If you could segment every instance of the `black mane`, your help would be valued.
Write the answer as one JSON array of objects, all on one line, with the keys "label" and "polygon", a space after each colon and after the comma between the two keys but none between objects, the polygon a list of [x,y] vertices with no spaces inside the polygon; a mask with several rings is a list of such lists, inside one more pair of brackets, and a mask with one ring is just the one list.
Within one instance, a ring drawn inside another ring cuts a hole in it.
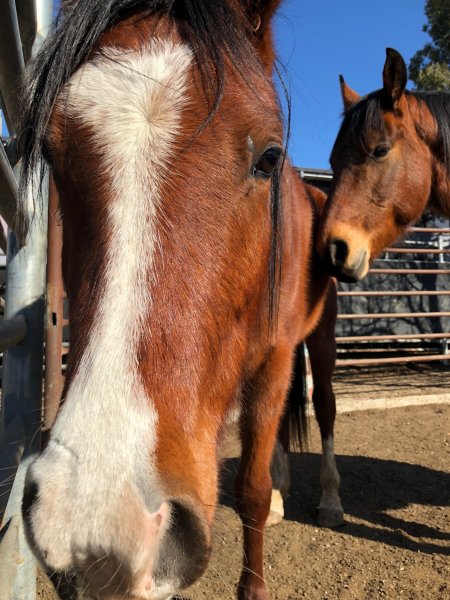
[{"label": "black mane", "polygon": [[[384,131],[384,121],[382,117],[383,110],[390,110],[384,92],[380,89],[362,98],[351,107],[344,116],[336,141],[335,146],[345,137],[350,136],[351,140],[366,148],[366,136],[368,131]],[[419,100],[424,102],[437,122],[439,139],[438,143],[443,156],[442,160],[450,175],[450,92],[415,92],[405,91],[406,96],[413,96]]]},{"label": "black mane", "polygon": [[413,92],[414,96],[425,103],[436,121],[438,126],[439,142],[443,156],[443,161],[449,175],[450,175],[450,92]]}]

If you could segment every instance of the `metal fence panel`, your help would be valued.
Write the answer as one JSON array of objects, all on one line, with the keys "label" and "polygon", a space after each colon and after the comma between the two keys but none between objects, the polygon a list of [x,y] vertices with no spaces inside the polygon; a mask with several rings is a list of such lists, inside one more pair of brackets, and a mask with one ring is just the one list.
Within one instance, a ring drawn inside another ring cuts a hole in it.
[{"label": "metal fence panel", "polygon": [[[27,198],[22,208],[30,224],[24,246],[10,229],[8,240],[6,299],[5,306],[6,328],[11,342],[18,341],[26,331],[24,339],[4,353],[3,390],[0,421],[0,466],[4,475],[2,495],[8,499],[2,521],[0,535],[0,600],[33,600],[36,596],[36,562],[25,540],[21,514],[23,487],[28,466],[40,449],[40,433],[42,421],[43,349],[46,282],[48,180],[42,185],[42,198]],[[24,67],[23,49],[27,58],[37,32],[35,48],[41,43],[49,27],[53,8],[53,0],[5,0],[0,5],[0,98],[10,133],[17,131],[19,120],[18,96],[20,88],[19,83]],[[16,184],[2,147],[4,189],[9,195],[8,200],[15,208],[16,196]],[[20,15],[20,30],[25,39],[20,39],[16,5]],[[36,205],[40,207],[39,215],[34,214]],[[19,164],[13,172],[17,175],[20,168]],[[34,31],[37,20],[38,31]]]}]

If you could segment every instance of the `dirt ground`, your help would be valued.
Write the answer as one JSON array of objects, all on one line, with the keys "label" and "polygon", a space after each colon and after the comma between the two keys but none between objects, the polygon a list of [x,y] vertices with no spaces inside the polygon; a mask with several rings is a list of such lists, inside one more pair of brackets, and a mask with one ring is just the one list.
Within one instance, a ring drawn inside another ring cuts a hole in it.
[{"label": "dirt ground", "polygon": [[[311,600],[449,600],[450,593],[450,404],[431,405],[339,413],[336,428],[337,465],[341,475],[341,494],[346,516],[346,525],[334,530],[318,528],[315,521],[315,508],[319,499],[320,442],[315,421],[311,419],[311,434],[307,453],[292,455],[292,488],[286,507],[286,520],[266,532],[266,577],[273,600],[292,600],[304,598]],[[232,481],[237,465],[238,447],[232,443],[230,455],[225,464],[221,502],[214,525],[214,550],[209,568],[203,578],[185,593],[183,600],[234,600],[241,561],[241,526],[232,503]],[[44,578],[40,576],[38,597],[44,600],[56,599]],[[432,381],[439,388],[447,373]],[[344,394],[338,375],[335,387]],[[393,376],[392,385],[397,386],[398,378]]]}]

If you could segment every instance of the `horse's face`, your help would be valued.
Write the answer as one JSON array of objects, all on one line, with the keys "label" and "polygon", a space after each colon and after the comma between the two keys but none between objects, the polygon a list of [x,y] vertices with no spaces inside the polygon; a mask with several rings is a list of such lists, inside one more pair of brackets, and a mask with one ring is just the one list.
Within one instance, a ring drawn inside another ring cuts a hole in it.
[{"label": "horse's face", "polygon": [[319,231],[317,251],[328,263],[331,272],[344,281],[357,281],[366,275],[371,261],[403,232],[406,227],[418,219],[429,197],[431,185],[430,168],[430,152],[416,130],[411,106],[404,92],[406,80],[406,68],[402,58],[394,51],[389,51],[383,73],[384,83],[383,89],[361,99],[341,81],[345,110],[344,119],[331,154],[330,160],[334,175],[333,186],[323,214]]},{"label": "horse's face", "polygon": [[280,119],[270,75],[255,51],[249,57],[245,81],[226,57],[224,96],[210,122],[198,132],[208,115],[202,78],[191,53],[169,18],[147,19],[123,24],[103,39],[103,48],[75,73],[52,114],[48,148],[60,197],[64,228],[63,267],[71,314],[71,355],[63,399],[48,445],[29,471],[24,506],[30,541],[49,569],[61,571],[76,568],[86,597],[164,599],[193,582],[205,569],[210,549],[210,526],[217,497],[218,444],[228,413],[240,393],[241,383],[257,366],[268,346],[268,267],[271,244],[271,178],[280,161],[282,138]]}]

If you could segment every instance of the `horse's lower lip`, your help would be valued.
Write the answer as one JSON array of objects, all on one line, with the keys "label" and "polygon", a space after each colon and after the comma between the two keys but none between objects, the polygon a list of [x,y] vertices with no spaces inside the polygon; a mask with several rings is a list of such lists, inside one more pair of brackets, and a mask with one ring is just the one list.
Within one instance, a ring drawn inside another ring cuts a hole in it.
[{"label": "horse's lower lip", "polygon": [[322,261],[326,272],[340,281],[346,283],[355,283],[361,280],[365,274],[362,268],[365,261],[366,253],[362,251],[356,264],[350,268],[344,266],[340,267],[336,266],[329,260],[325,259]]},{"label": "horse's lower lip", "polygon": [[347,271],[340,270],[333,266],[328,269],[328,273],[340,281],[344,283],[357,283],[361,278],[355,273],[351,273]]}]

